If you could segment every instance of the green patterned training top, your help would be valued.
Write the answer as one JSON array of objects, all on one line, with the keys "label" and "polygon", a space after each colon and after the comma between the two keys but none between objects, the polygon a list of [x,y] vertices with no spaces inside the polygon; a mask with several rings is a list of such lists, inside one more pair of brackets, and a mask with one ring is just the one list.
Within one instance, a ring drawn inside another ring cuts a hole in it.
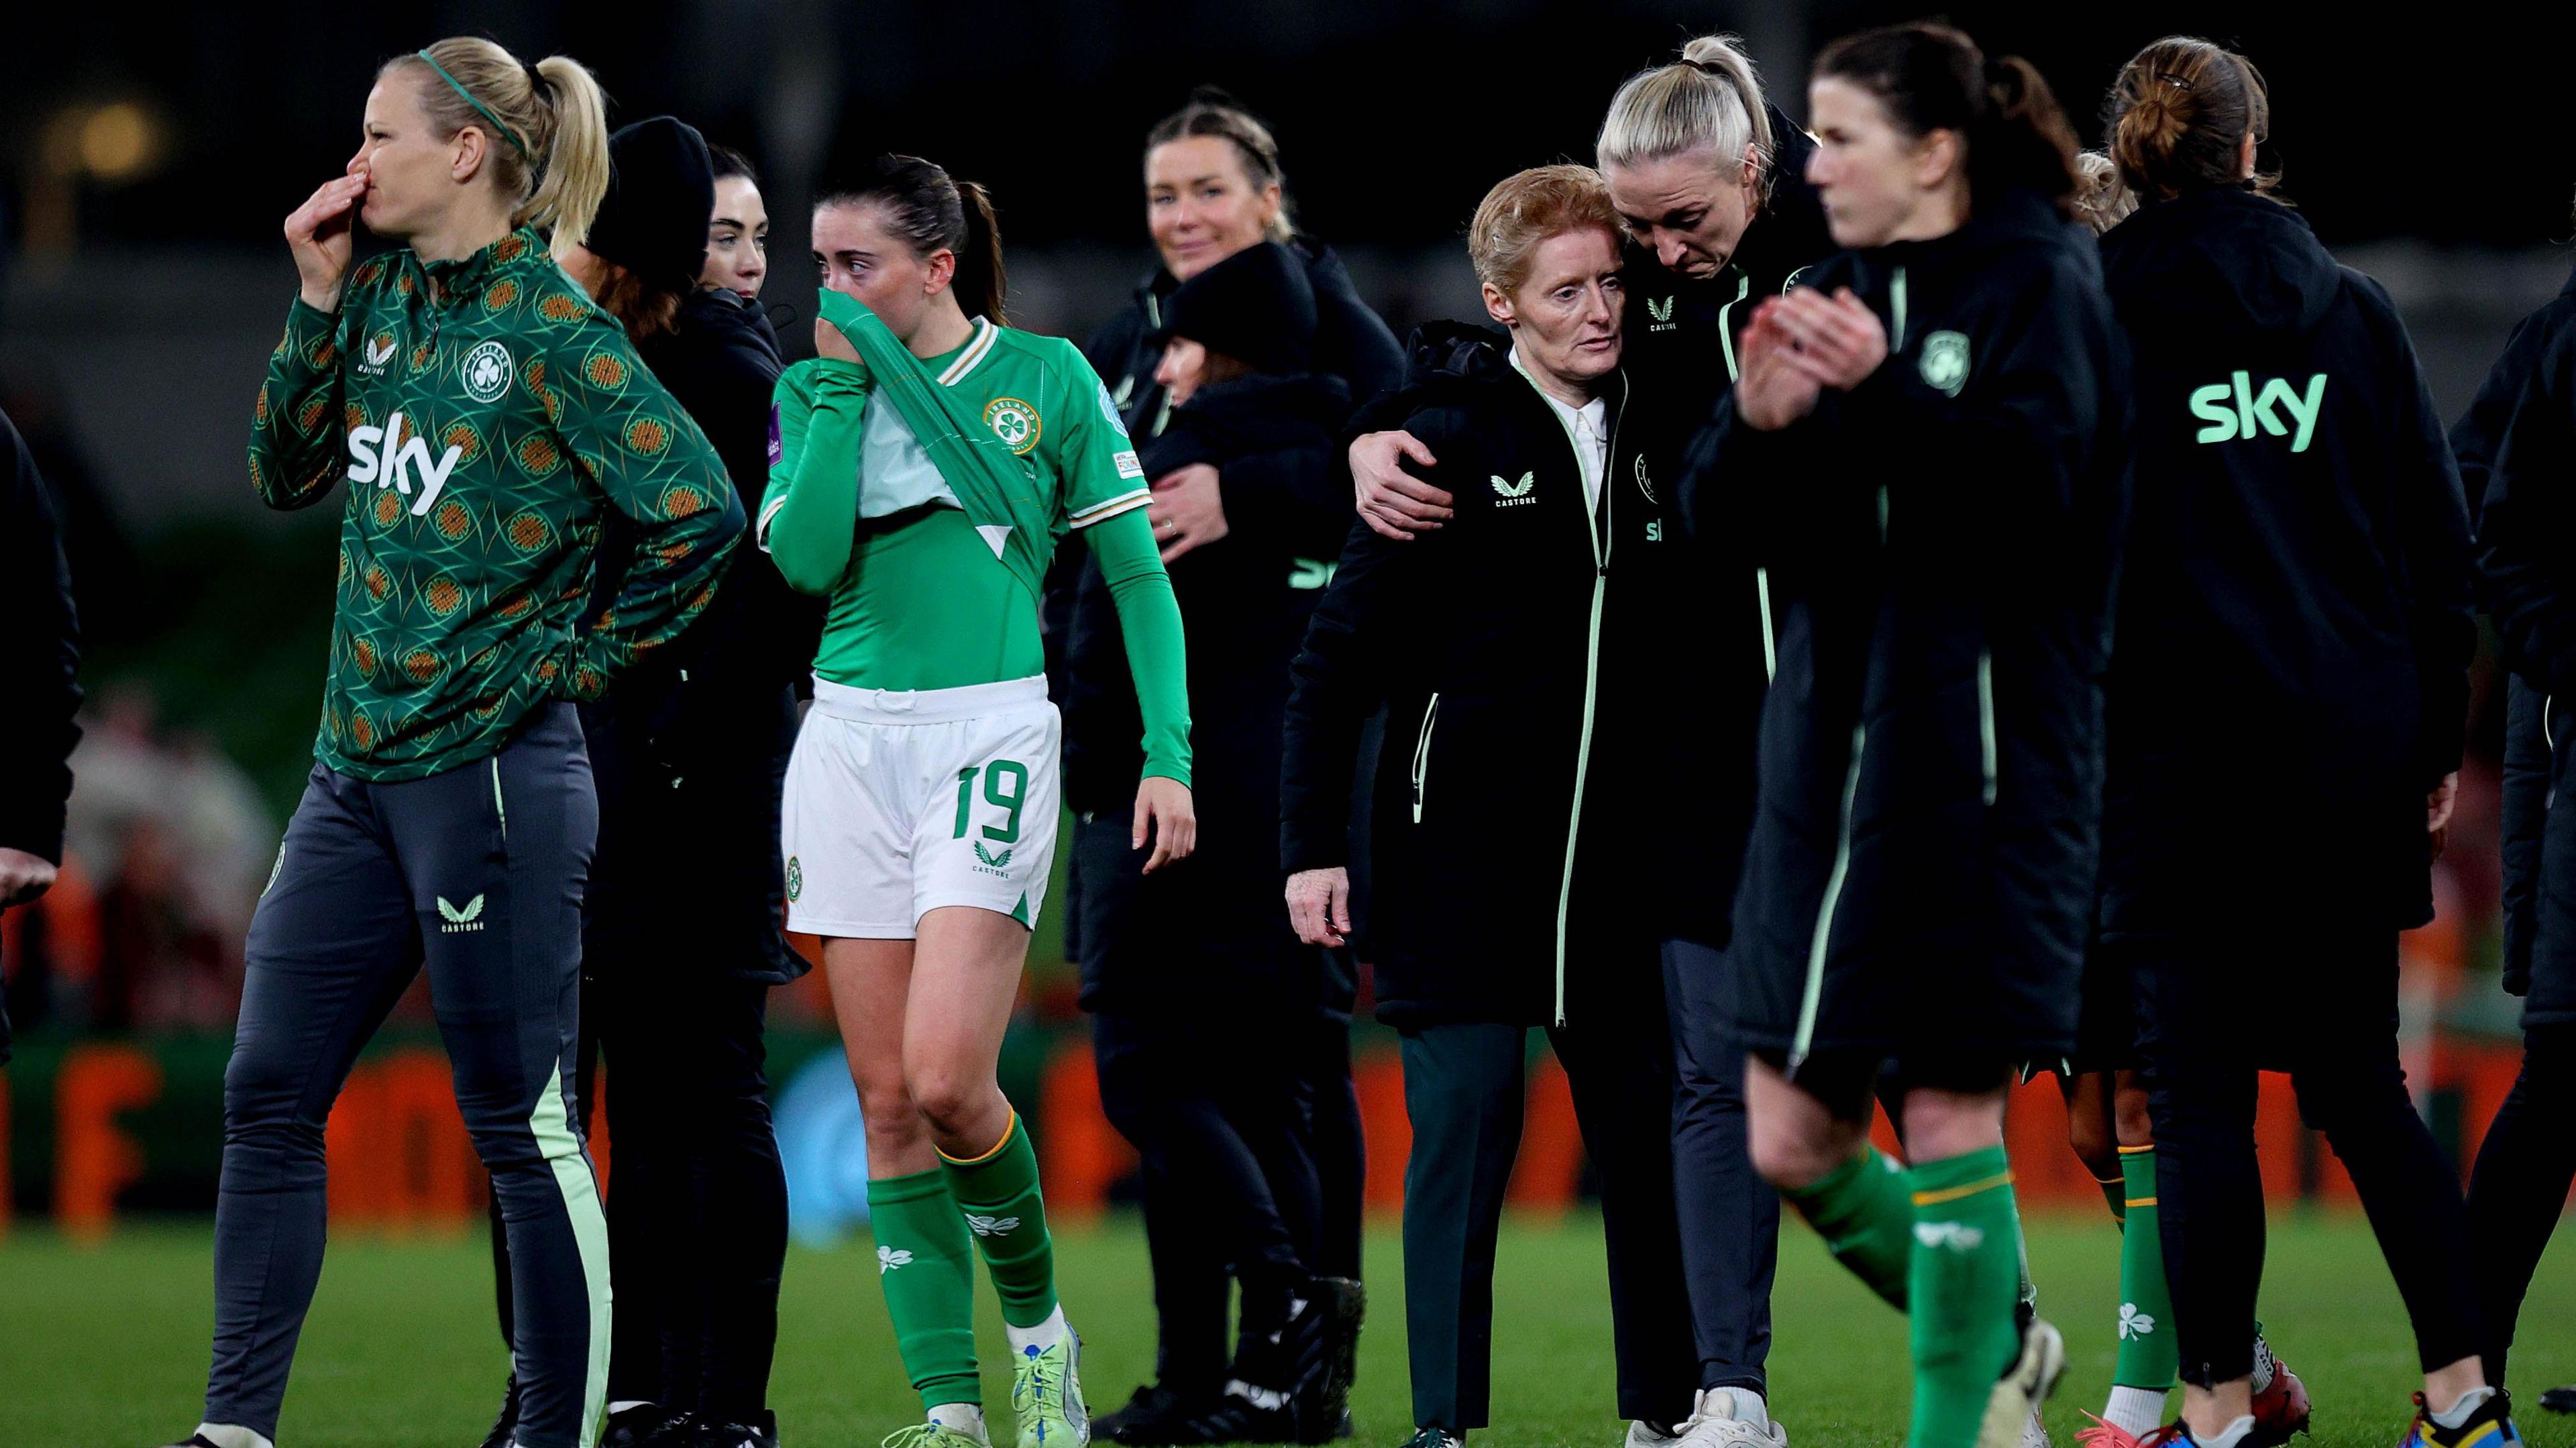
[{"label": "green patterned training top", "polygon": [[[408,249],[357,265],[335,316],[296,302],[258,398],[247,464],[253,485],[269,507],[291,510],[319,502],[344,475],[351,482],[341,530],[336,608],[317,758],[333,769],[374,782],[417,779],[497,753],[531,710],[550,700],[595,700],[619,667],[679,634],[707,604],[744,523],[740,501],[708,439],[639,360],[622,328],[554,263],[536,231],[523,229],[466,258],[424,264]],[[615,507],[641,530],[621,591],[590,631],[577,633],[605,511]]]}]

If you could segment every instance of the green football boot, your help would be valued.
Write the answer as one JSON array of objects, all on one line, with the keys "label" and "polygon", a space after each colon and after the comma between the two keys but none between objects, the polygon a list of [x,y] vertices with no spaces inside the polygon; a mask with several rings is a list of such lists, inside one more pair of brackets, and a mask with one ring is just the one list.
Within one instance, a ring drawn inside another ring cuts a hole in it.
[{"label": "green football boot", "polygon": [[1031,1344],[1014,1358],[1012,1404],[1019,1426],[1018,1448],[1084,1448],[1090,1441],[1090,1422],[1078,1379],[1080,1338],[1069,1326],[1055,1345],[1042,1351]]}]

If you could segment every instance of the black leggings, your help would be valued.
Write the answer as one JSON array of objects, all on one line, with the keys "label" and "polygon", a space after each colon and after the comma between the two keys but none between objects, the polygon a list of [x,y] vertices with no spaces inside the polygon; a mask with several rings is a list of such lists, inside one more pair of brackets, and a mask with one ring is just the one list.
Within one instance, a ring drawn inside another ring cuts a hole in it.
[{"label": "black leggings", "polygon": [[1189,1395],[1218,1393],[1226,1381],[1228,1272],[1243,1285],[1246,1328],[1284,1310],[1288,1294],[1308,1273],[1321,1211],[1316,1166],[1309,1153],[1293,1034],[1213,1033],[1195,1022],[1105,1014],[1094,1018],[1094,1042],[1104,1113],[1142,1158],[1143,1204],[1160,1329],[1156,1377],[1165,1387]]},{"label": "black leggings", "polygon": [[[700,957],[657,968],[651,954],[623,947],[594,953],[582,989],[583,1028],[577,1112],[594,1126],[596,1059],[604,1048],[615,1077],[605,1102],[612,1156],[606,1215],[610,1258],[619,1271],[607,1400],[650,1401],[726,1423],[750,1423],[764,1413],[776,1334],[777,1298],[787,1236],[787,1202],[767,1097],[764,1032],[768,985],[724,973]],[[506,1236],[494,1232],[497,1304],[505,1341],[513,1331],[511,1268]]]},{"label": "black leggings", "polygon": [[[2128,954],[2140,992],[2143,1055],[2156,1143],[2160,1224],[2184,1383],[2205,1388],[2250,1376],[2265,1234],[2264,1204],[2254,1139],[2259,1068],[2290,1070],[2303,1120],[2324,1135],[2352,1178],[2407,1309],[2425,1372],[2480,1352],[2482,1337],[2471,1279],[2465,1214],[2456,1174],[2411,1103],[2397,1054],[2395,933],[2322,935],[2211,948],[2165,940],[2108,942],[2103,949]],[[2287,1017],[2262,1010],[2256,991],[2293,1004]]]},{"label": "black leggings", "polygon": [[1362,1124],[1351,1069],[1351,1022],[1347,1009],[1317,1011],[1300,1065],[1300,1090],[1319,1195],[1316,1241],[1310,1263],[1318,1275],[1361,1281],[1366,1163]]},{"label": "black leggings", "polygon": [[2485,1363],[2489,1384],[2504,1386],[2508,1355],[2522,1303],[2536,1266],[2556,1227],[2576,1172],[2576,1077],[2576,1022],[2532,1026],[2526,1033],[2526,1053],[2516,1083],[2490,1125],[2477,1158],[2468,1198],[2468,1218],[2479,1300],[2487,1332]]}]

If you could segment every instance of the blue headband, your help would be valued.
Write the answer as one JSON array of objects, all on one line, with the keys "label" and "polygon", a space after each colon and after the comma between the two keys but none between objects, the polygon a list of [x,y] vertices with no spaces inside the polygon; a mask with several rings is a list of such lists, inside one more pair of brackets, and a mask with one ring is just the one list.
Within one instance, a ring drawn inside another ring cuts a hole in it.
[{"label": "blue headband", "polygon": [[518,151],[524,161],[534,163],[527,146],[491,109],[469,92],[432,57],[427,48],[416,52],[416,56],[429,66],[456,94],[492,125],[494,129]]}]

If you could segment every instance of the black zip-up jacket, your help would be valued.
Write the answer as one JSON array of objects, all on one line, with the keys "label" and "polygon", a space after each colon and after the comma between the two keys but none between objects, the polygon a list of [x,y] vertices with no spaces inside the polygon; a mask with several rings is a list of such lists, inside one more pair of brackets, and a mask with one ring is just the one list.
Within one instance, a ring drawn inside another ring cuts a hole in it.
[{"label": "black zip-up jacket", "polygon": [[[1229,494],[1229,533],[1167,565],[1187,627],[1195,796],[1202,825],[1191,858],[1143,880],[1084,880],[1084,891],[1133,889],[1138,897],[1119,939],[1081,941],[1084,1008],[1129,1015],[1202,1009],[1216,1001],[1283,1000],[1284,974],[1313,965],[1313,953],[1299,948],[1281,907],[1274,827],[1279,811],[1282,719],[1294,659],[1325,576],[1292,540],[1314,529],[1289,523],[1283,507],[1236,514]],[[1066,801],[1078,815],[1127,819],[1140,769],[1142,724],[1112,598],[1097,564],[1086,560],[1074,602],[1062,694]],[[1235,459],[1330,448],[1349,401],[1338,378],[1253,376],[1207,386],[1166,416],[1161,433],[1137,439],[1140,460],[1150,476],[1201,461],[1225,470]]]},{"label": "black zip-up jacket", "polygon": [[1655,786],[1636,765],[1661,722],[1644,708],[1662,655],[1669,489],[1658,487],[1654,438],[1628,426],[1627,378],[1615,375],[1606,396],[1611,444],[1598,512],[1588,518],[1580,470],[1565,424],[1487,333],[1442,325],[1416,335],[1417,366],[1446,373],[1438,401],[1400,422],[1441,458],[1430,477],[1457,497],[1457,517],[1439,531],[1399,544],[1356,525],[1296,660],[1285,738],[1282,862],[1289,872],[1348,864],[1353,772],[1363,726],[1383,704],[1388,716],[1369,823],[1375,899],[1372,929],[1379,1017],[1399,1027],[1461,1020],[1537,1025],[1563,1019],[1567,972],[1580,1016],[1587,947],[1628,926],[1641,901],[1700,882],[1671,876],[1658,863],[1665,839],[1636,835],[1617,816]]},{"label": "black zip-up jacket", "polygon": [[[2134,507],[2110,691],[2102,920],[2106,934],[2175,933],[2240,906],[2282,917],[2413,926],[2431,918],[2425,794],[2460,762],[2474,626],[2466,512],[2452,459],[2406,331],[2384,289],[2337,264],[2295,212],[2250,192],[2227,188],[2146,206],[2102,238],[2106,282],[2135,356]],[[2260,868],[2230,868],[2212,850],[2259,853]]]},{"label": "black zip-up jacket", "polygon": [[1694,445],[1681,499],[1699,534],[1732,527],[1770,573],[1779,667],[1761,714],[1759,799],[1736,901],[1732,953],[1740,991],[1733,1027],[1752,1046],[1781,1051],[1931,1047],[2028,1059],[2071,1046],[2081,962],[2091,932],[2102,768],[2101,704],[2121,522],[2126,360],[2091,254],[2046,201],[2007,192],[1950,236],[1835,256],[1801,284],[1853,290],[1883,321],[1891,343],[1887,362],[1850,394],[1828,391],[1811,416],[1771,434],[1744,427],[1730,398]]},{"label": "black zip-up jacket", "polygon": [[[2501,825],[2503,988],[2518,996],[2529,992],[2543,865],[2543,830],[2554,771],[2549,727],[2543,716],[2545,696],[2520,677],[2508,672],[2506,729],[2502,765]],[[2572,275],[2555,298],[2521,319],[2469,408],[2451,430],[2450,441],[2474,524],[2479,519],[2492,466],[2539,355],[2563,346],[2576,325],[2576,275]]]},{"label": "black zip-up jacket", "polygon": [[78,632],[71,583],[58,528],[58,507],[13,423],[0,412],[0,620],[0,724],[0,846],[61,863],[66,805],[72,779],[67,760],[82,731],[73,720],[82,694],[77,684]]},{"label": "black zip-up jacket", "polygon": [[[795,731],[795,684],[807,675],[821,621],[819,603],[791,592],[775,569],[735,560],[706,610],[676,641],[618,677],[603,700],[582,710],[601,806],[600,852],[592,872],[590,926],[654,954],[747,978],[783,984],[809,968],[786,945],[781,930],[784,870],[779,843],[780,798]],[[698,289],[684,299],[673,330],[638,343],[638,355],[706,434],[731,474],[749,516],[756,516],[767,483],[771,393],[783,363],[766,315],[731,293]],[[689,861],[687,905],[672,908],[669,872],[674,859]],[[615,596],[617,579],[603,575],[593,593],[595,606]],[[602,557],[625,556],[611,539]]]}]

